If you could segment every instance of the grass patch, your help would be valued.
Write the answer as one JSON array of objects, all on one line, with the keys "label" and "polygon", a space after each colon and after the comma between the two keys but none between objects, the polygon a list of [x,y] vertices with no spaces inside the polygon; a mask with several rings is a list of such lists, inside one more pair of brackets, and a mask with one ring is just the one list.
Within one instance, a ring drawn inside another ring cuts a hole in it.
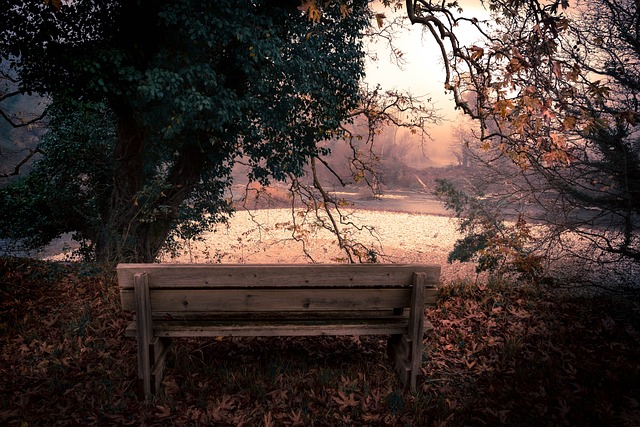
[{"label": "grass patch", "polygon": [[436,333],[426,339],[426,355],[423,369],[424,381],[416,394],[402,390],[386,359],[385,337],[327,337],[228,339],[217,340],[175,339],[162,393],[151,403],[138,402],[134,393],[136,362],[135,340],[124,337],[124,329],[132,314],[121,312],[114,276],[94,266],[59,264],[20,259],[0,258],[0,358],[0,425],[380,425],[602,425],[631,426],[640,424],[640,324],[637,304],[603,297],[563,297],[528,286],[497,282],[478,285],[463,281],[443,286],[437,309],[427,312]]}]

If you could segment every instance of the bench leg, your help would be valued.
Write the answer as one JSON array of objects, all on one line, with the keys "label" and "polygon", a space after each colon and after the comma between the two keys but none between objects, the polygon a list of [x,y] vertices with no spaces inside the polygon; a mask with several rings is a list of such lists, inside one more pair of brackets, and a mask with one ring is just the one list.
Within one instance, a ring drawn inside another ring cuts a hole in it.
[{"label": "bench leg", "polygon": [[[149,399],[158,393],[160,390],[164,374],[164,369],[166,365],[166,358],[170,348],[171,342],[170,338],[156,337],[151,340],[148,346],[148,359],[145,359],[144,354],[139,356],[138,362],[139,366],[138,375],[138,384],[137,388],[138,394],[142,399]],[[141,366],[145,360],[148,362],[144,367]],[[149,376],[145,376],[145,372],[149,372]]]},{"label": "bench leg", "polygon": [[400,335],[392,335],[387,342],[387,352],[393,367],[400,381],[405,387],[409,385],[411,376],[410,361],[410,343],[407,335],[404,334]]},{"label": "bench leg", "polygon": [[148,277],[146,273],[142,273],[134,275],[134,281],[136,305],[136,317],[138,357],[138,390],[139,396],[145,399],[151,399],[159,390],[162,381],[166,360],[166,356],[171,341],[167,338],[154,337],[149,294]]},{"label": "bench leg", "polygon": [[422,362],[424,326],[424,311],[425,273],[415,273],[414,277],[408,328],[407,334],[399,335],[393,335],[388,342],[388,353],[394,368],[404,386],[409,387],[411,391],[415,391],[417,387],[417,380]]}]

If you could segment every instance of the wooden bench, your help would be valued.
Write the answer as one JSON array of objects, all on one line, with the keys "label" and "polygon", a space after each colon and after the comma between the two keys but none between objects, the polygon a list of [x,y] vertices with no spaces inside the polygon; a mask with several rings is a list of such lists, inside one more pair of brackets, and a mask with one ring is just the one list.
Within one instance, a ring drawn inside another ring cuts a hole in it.
[{"label": "wooden bench", "polygon": [[388,352],[394,368],[403,384],[415,390],[422,359],[423,333],[433,327],[424,317],[425,305],[435,305],[440,272],[440,266],[387,264],[282,265],[163,264],[120,264],[117,268],[122,308],[136,312],[136,319],[126,328],[126,336],[137,337],[139,391],[147,400],[159,390],[171,337],[354,335],[389,335]]}]

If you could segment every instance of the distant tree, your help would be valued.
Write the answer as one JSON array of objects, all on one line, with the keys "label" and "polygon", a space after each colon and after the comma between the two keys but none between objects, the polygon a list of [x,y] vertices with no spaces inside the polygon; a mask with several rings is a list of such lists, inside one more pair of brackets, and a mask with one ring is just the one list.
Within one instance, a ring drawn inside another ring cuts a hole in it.
[{"label": "distant tree", "polygon": [[[46,95],[52,98],[61,128],[50,128],[48,159],[39,164],[37,174],[1,194],[4,226],[16,220],[8,206],[27,206],[33,185],[55,192],[44,199],[80,212],[73,217],[56,214],[66,221],[47,220],[41,242],[63,231],[77,231],[92,244],[93,256],[102,261],[153,261],[169,234],[181,225],[206,224],[220,220],[229,209],[224,193],[230,182],[230,170],[240,156],[250,167],[250,177],[263,183],[301,174],[309,159],[323,154],[317,143],[338,130],[360,101],[359,82],[363,74],[362,34],[371,17],[365,1],[329,4],[321,10],[322,18],[308,9],[310,20],[299,11],[300,2],[261,1],[201,2],[184,0],[177,2],[126,1],[118,2],[3,2],[0,35],[0,56],[10,63],[20,92]],[[97,156],[105,165],[88,174],[85,162],[73,157],[107,149],[107,156]],[[88,129],[76,129],[78,121],[87,123],[89,128],[103,125],[100,114],[113,120],[99,138]],[[35,225],[23,229],[23,237],[31,237],[43,228]],[[58,177],[70,186],[55,184]],[[71,148],[66,158],[60,150]]]},{"label": "distant tree", "polygon": [[470,150],[472,150],[476,139],[470,129],[461,125],[458,125],[452,129],[451,138],[452,136],[452,143],[451,154],[456,158],[458,165],[464,168],[470,167]]}]

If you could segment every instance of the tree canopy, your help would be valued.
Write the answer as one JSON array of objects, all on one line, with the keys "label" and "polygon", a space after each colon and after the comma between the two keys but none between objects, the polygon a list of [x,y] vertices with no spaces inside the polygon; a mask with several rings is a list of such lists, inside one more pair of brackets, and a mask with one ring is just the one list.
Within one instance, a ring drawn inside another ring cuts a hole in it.
[{"label": "tree canopy", "polygon": [[[322,153],[316,144],[338,129],[358,104],[364,63],[362,36],[370,18],[366,1],[327,4],[320,20],[310,20],[298,9],[299,3],[263,1],[201,2],[187,0],[176,2],[135,1],[111,2],[90,1],[63,3],[57,1],[5,3],[0,42],[0,53],[16,74],[19,91],[50,96],[55,107],[47,142],[49,150],[59,150],[61,156],[41,163],[37,174],[22,183],[56,192],[51,196],[69,209],[84,212],[73,220],[80,238],[90,242],[90,249],[99,260],[153,260],[171,231],[182,226],[196,228],[221,220],[230,208],[224,193],[230,183],[230,170],[239,158],[250,166],[250,177],[263,183],[301,174],[308,159]],[[87,162],[76,160],[77,152],[63,150],[73,147],[97,157],[109,173],[98,178]],[[18,229],[12,225],[23,212],[14,209],[2,213],[6,236]],[[67,221],[48,221],[46,237],[70,230]],[[76,182],[74,191],[55,182],[73,175]],[[3,207],[11,205],[16,189],[3,193]],[[88,191],[95,196],[90,207],[77,199]],[[33,229],[18,231],[12,237],[29,237]],[[31,216],[46,215],[36,210]]]},{"label": "tree canopy", "polygon": [[[559,251],[574,252],[582,262],[595,262],[607,267],[619,260],[640,262],[640,137],[640,41],[638,3],[630,0],[604,0],[581,2],[554,1],[550,2],[491,1],[486,3],[492,14],[491,25],[462,16],[451,8],[417,0],[406,2],[412,22],[422,24],[439,41],[447,70],[446,88],[454,94],[456,105],[478,121],[476,160],[484,166],[483,179],[494,177],[493,185],[483,189],[491,191],[506,205],[519,211],[522,219],[545,227],[534,244],[557,257]],[[477,26],[482,39],[470,46],[461,46],[455,32],[455,25],[463,20]],[[496,182],[503,185],[497,191]]]}]

